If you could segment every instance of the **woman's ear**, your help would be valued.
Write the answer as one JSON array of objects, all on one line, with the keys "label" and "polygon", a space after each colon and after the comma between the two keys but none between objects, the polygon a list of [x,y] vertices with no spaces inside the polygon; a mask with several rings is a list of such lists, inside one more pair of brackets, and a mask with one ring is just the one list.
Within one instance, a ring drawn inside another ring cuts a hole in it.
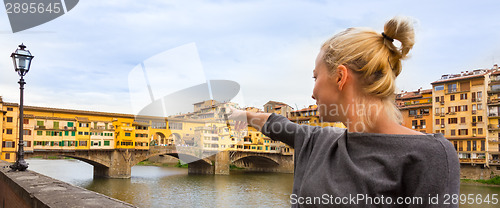
[{"label": "woman's ear", "polygon": [[347,67],[346,67],[343,65],[338,65],[336,72],[337,76],[336,75],[335,81],[337,84],[339,88],[339,90],[342,90],[347,81],[349,74]]}]

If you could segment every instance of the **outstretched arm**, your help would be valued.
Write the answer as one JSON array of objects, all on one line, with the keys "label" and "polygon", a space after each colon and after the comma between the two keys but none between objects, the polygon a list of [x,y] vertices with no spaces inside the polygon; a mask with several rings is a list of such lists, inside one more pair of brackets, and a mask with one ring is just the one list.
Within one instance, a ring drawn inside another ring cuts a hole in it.
[{"label": "outstretched arm", "polygon": [[262,130],[262,128],[268,119],[271,114],[269,113],[258,113],[240,110],[230,107],[231,113],[229,117],[230,120],[235,120],[236,122],[235,126],[235,130],[240,130],[244,128],[248,124],[253,127],[260,131]]}]

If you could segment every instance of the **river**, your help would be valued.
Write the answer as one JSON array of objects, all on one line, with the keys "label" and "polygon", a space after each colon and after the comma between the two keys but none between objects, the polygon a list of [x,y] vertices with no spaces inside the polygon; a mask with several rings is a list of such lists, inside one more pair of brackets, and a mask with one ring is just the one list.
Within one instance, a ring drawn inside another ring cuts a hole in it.
[{"label": "river", "polygon": [[[185,168],[147,166],[133,166],[131,179],[107,179],[101,178],[93,179],[93,167],[87,163],[71,159],[46,160],[40,159],[28,159],[29,169],[48,176],[130,203],[143,208],[186,207],[290,207],[290,196],[293,184],[293,174],[265,173],[245,173],[241,171],[231,171],[231,175],[227,176],[205,175],[188,175]],[[500,194],[500,187],[484,186],[461,184],[461,194],[472,194],[476,197],[480,194],[484,199],[487,195],[492,198],[493,194]],[[500,202],[495,205],[491,204],[471,205],[464,204],[459,207],[463,208],[473,207],[498,207]],[[499,195],[495,198],[500,199]]]}]

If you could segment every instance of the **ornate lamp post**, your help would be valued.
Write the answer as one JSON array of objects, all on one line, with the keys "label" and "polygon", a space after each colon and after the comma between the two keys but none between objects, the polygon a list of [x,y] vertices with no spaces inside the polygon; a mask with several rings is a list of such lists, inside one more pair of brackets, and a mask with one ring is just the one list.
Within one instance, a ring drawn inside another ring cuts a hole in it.
[{"label": "ornate lamp post", "polygon": [[24,171],[28,168],[28,164],[24,161],[24,156],[23,125],[24,121],[23,98],[24,83],[25,85],[26,83],[23,78],[28,72],[30,68],[31,61],[34,57],[29,50],[25,50],[26,46],[25,47],[22,43],[14,53],[10,54],[14,64],[15,70],[20,76],[20,81],[18,82],[20,85],[20,100],[19,131],[19,150],[18,148],[16,163],[10,166],[11,169],[15,171],[19,170],[20,171]]}]

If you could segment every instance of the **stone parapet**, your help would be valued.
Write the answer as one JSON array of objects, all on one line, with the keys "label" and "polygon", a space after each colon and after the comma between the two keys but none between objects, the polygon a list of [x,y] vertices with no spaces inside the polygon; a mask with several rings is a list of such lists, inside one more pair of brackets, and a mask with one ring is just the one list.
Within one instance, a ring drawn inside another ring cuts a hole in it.
[{"label": "stone parapet", "polygon": [[137,207],[132,205],[107,196],[78,187],[29,170],[22,172],[11,172],[9,166],[11,164],[0,160],[0,204],[3,207],[26,207],[43,208],[47,207],[60,208],[72,208],[123,207]]}]

